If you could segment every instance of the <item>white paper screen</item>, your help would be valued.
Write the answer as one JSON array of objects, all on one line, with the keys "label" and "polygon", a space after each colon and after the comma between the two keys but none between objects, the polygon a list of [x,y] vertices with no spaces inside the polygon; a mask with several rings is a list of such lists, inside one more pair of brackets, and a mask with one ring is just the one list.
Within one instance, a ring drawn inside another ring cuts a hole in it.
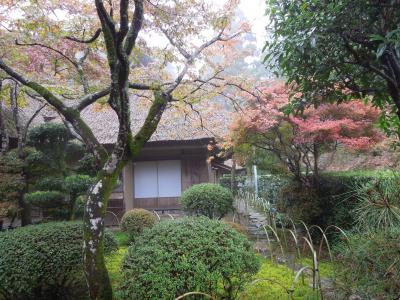
[{"label": "white paper screen", "polygon": [[135,198],[173,197],[177,197],[181,196],[181,162],[178,160],[167,160],[165,161],[159,161],[137,162],[134,163],[134,184]]},{"label": "white paper screen", "polygon": [[159,197],[177,197],[181,196],[181,164],[179,160],[169,160],[165,161],[158,161],[158,189]]},{"label": "white paper screen", "polygon": [[157,162],[151,161],[153,162],[138,162],[134,163],[134,186],[135,198],[149,198],[158,197],[157,168]]}]

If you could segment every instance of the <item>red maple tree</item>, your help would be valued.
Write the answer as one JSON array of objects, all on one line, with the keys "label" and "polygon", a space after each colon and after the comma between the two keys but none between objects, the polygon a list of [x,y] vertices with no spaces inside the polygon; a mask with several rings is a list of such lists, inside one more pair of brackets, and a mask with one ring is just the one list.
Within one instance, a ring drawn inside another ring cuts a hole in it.
[{"label": "red maple tree", "polygon": [[256,87],[254,92],[245,92],[246,104],[242,111],[236,114],[230,128],[229,139],[229,145],[237,148],[246,143],[271,152],[299,179],[305,174],[306,176],[312,171],[314,175],[318,175],[318,161],[322,151],[335,149],[338,144],[355,151],[368,149],[382,139],[382,133],[375,127],[380,111],[369,104],[365,104],[360,99],[340,104],[324,104],[316,108],[311,107],[304,110],[303,113],[290,116],[285,115],[283,111],[285,106],[289,104],[289,91],[282,82],[275,81],[269,83],[265,83],[260,87]]}]

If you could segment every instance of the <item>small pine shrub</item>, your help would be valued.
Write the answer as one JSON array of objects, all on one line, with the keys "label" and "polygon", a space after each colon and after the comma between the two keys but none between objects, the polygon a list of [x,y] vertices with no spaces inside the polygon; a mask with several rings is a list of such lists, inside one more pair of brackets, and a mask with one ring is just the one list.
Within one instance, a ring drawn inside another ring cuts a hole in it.
[{"label": "small pine shrub", "polygon": [[35,184],[35,189],[41,191],[58,191],[62,192],[65,191],[64,181],[63,178],[57,177],[51,176],[53,177],[45,177],[38,180]]},{"label": "small pine shrub", "polygon": [[[0,299],[51,299],[86,299],[88,295],[82,267],[83,263],[82,255],[83,233],[82,222],[52,222],[43,224],[28,226],[5,232],[0,232]],[[105,231],[105,253],[109,253],[117,249],[117,242],[110,232]]]},{"label": "small pine shrub", "polygon": [[349,294],[357,294],[366,299],[397,299],[400,294],[400,265],[399,261],[400,255],[400,228],[391,228],[391,229],[372,232],[356,232],[349,234],[349,242],[344,242],[337,246],[336,250],[338,257],[338,277],[343,284]]},{"label": "small pine shrub", "polygon": [[190,214],[199,216],[201,215],[206,216],[210,218],[216,218],[220,219],[226,215],[229,212],[233,210],[233,196],[229,189],[222,187],[221,185],[209,183],[204,183],[200,184],[194,185],[185,191],[182,195],[180,201],[182,205],[184,210]]},{"label": "small pine shrub", "polygon": [[119,291],[122,299],[173,299],[188,292],[199,291],[212,295],[219,299],[232,299],[251,278],[257,271],[259,267],[259,261],[249,241],[243,236],[222,222],[204,217],[191,218],[186,217],[181,219],[164,221],[147,230],[130,246],[122,264],[122,283]]},{"label": "small pine shrub", "polygon": [[94,182],[94,178],[91,177],[87,175],[83,175],[77,174],[79,175],[72,175],[65,178],[65,187],[67,192],[72,196],[76,197],[76,196],[86,192],[89,188]]},{"label": "small pine shrub", "polygon": [[66,205],[66,201],[65,196],[63,193],[56,191],[36,191],[34,192],[25,194],[24,197],[24,201],[38,207],[43,208],[54,208]]},{"label": "small pine shrub", "polygon": [[355,185],[354,192],[357,201],[355,207],[352,211],[355,217],[355,223],[360,230],[361,231],[368,231],[385,230],[393,228],[400,228],[400,174],[393,173],[391,176],[377,177],[373,180]]},{"label": "small pine shrub", "polygon": [[144,209],[134,209],[126,212],[123,216],[121,220],[121,230],[127,232],[129,237],[130,241],[134,241],[143,231],[144,229],[152,227],[156,222],[156,218],[153,213]]}]

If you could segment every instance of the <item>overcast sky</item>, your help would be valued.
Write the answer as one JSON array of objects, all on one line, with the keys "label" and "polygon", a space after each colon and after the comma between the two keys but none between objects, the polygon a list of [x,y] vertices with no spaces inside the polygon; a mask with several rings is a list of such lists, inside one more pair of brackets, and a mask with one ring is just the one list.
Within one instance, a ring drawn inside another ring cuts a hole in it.
[{"label": "overcast sky", "polygon": [[[265,28],[267,24],[268,20],[265,14],[266,5],[265,0],[241,0],[241,3],[239,4],[239,8],[244,14],[246,18],[252,26],[252,30],[254,33],[257,40],[257,45],[260,50],[264,45],[266,37]],[[219,0],[212,0],[217,1]]]}]

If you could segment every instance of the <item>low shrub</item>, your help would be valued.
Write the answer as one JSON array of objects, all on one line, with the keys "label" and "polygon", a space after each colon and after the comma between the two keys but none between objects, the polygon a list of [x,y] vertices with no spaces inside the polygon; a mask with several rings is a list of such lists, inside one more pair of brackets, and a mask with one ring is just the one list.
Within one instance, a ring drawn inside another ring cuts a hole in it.
[{"label": "low shrub", "polygon": [[123,278],[120,292],[122,299],[172,299],[185,293],[194,291],[207,293],[219,299],[232,299],[236,294],[259,268],[259,262],[250,243],[245,237],[221,222],[203,217],[193,218],[186,217],[181,219],[164,221],[147,230],[130,246],[122,264],[122,272]]},{"label": "low shrub", "polygon": [[279,211],[285,213],[292,219],[296,222],[302,221],[308,224],[317,224],[317,219],[321,214],[322,210],[321,203],[316,190],[313,188],[306,188],[300,183],[296,181],[292,181],[283,188],[280,192],[279,200],[277,204]]},{"label": "low shrub", "polygon": [[229,212],[233,210],[233,196],[229,189],[222,187],[221,185],[209,183],[203,183],[201,184],[194,185],[185,191],[180,199],[182,205],[184,210],[189,213],[197,216],[201,215],[206,216],[210,218],[216,218],[220,219],[223,217]]},{"label": "low shrub", "polygon": [[[82,267],[83,263],[82,254],[83,233],[82,222],[52,222],[43,224],[28,226],[5,232],[0,232],[0,298],[9,299],[86,299],[88,295]],[[117,243],[111,233],[106,230],[105,237],[105,253],[109,253],[117,249]]]},{"label": "low shrub", "polygon": [[310,225],[318,225],[323,228],[333,224],[343,229],[352,229],[356,222],[356,215],[354,211],[360,198],[357,191],[360,186],[364,186],[377,180],[393,177],[393,173],[387,172],[352,172],[350,173],[336,173],[322,174],[317,180],[314,186],[305,186],[297,182],[291,181],[281,189],[277,202],[279,211],[288,214],[292,219],[302,220]]},{"label": "low shrub", "polygon": [[143,231],[145,228],[149,228],[153,226],[156,222],[156,218],[153,213],[144,209],[134,209],[126,212],[123,216],[121,220],[121,230],[127,232],[129,237],[130,241],[134,241]]},{"label": "low shrub", "polygon": [[400,294],[400,265],[399,261],[400,253],[400,228],[366,233],[356,233],[349,234],[349,246],[345,241],[335,249],[339,258],[338,277],[346,288],[349,294],[356,294],[366,299],[397,299]]}]

